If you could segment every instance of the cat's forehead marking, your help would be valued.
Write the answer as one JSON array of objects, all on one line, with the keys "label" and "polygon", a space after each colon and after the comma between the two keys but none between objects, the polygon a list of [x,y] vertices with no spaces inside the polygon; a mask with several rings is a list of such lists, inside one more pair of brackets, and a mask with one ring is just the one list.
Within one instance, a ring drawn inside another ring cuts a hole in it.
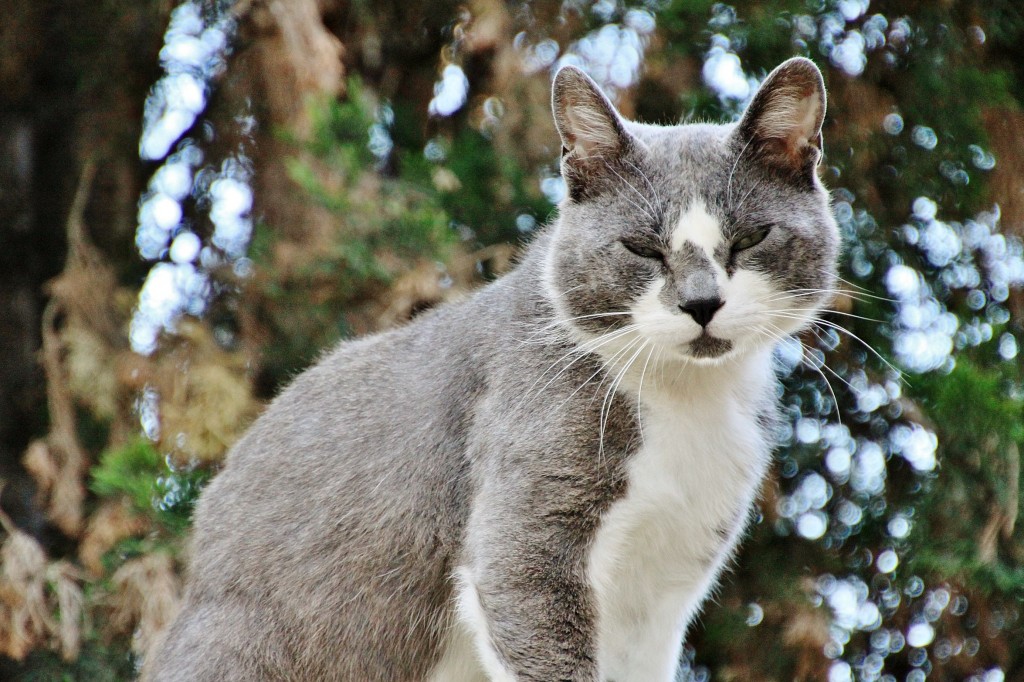
[{"label": "cat's forehead marking", "polygon": [[680,250],[687,241],[704,250],[707,257],[711,259],[716,249],[723,239],[719,221],[707,211],[705,204],[700,199],[694,199],[681,215],[671,235],[671,247],[674,252]]}]

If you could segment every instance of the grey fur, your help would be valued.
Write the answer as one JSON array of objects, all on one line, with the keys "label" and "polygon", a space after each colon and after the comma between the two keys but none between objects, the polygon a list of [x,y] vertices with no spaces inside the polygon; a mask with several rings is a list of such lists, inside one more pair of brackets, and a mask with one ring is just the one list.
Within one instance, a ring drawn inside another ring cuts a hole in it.
[{"label": "grey fur", "polygon": [[[657,127],[623,121],[583,72],[564,68],[556,77],[552,104],[565,147],[563,169],[570,193],[555,224],[538,235],[515,270],[463,302],[442,307],[397,330],[342,344],[286,388],[235,447],[198,504],[184,607],[146,668],[145,679],[157,681],[303,680],[422,681],[438,661],[454,617],[452,574],[458,566],[473,565],[494,648],[504,666],[522,681],[573,680],[599,682],[594,627],[596,608],[585,574],[588,549],[604,513],[627,489],[626,465],[640,445],[636,396],[613,395],[604,430],[599,427],[607,382],[600,356],[579,351],[579,333],[602,334],[628,323],[625,312],[657,276],[667,277],[665,305],[673,310],[688,299],[711,296],[704,255],[668,249],[671,226],[693,201],[702,200],[732,241],[768,224],[775,226],[760,245],[736,254],[726,247],[713,255],[730,274],[744,267],[766,273],[782,291],[832,288],[838,239],[826,195],[814,175],[820,143],[796,150],[764,137],[751,115],[738,125]],[[768,78],[751,111],[770,109],[773,88],[784,82],[822,93],[817,69],[804,60],[790,60]],[[691,348],[695,357],[715,358],[732,349],[708,336]],[[571,107],[583,107],[599,126],[583,145]],[[821,306],[828,293],[802,293],[793,306]],[[769,415],[774,396],[765,396],[762,414]],[[723,544],[737,532],[717,529]]]}]

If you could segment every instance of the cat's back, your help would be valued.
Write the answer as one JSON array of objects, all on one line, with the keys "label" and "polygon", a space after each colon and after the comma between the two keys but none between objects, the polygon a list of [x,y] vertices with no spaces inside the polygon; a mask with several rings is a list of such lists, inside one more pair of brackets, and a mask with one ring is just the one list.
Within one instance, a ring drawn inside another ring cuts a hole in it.
[{"label": "cat's back", "polygon": [[[203,561],[223,559],[226,568],[248,565],[236,553],[211,551],[207,548],[224,542],[236,550],[251,546],[258,555],[283,553],[282,561],[301,560],[294,546],[315,539],[318,533],[335,536],[339,547],[361,540],[351,535],[366,531],[366,526],[410,525],[407,519],[392,518],[415,509],[439,510],[438,500],[456,495],[461,476],[463,443],[481,384],[474,339],[478,332],[467,321],[471,300],[432,311],[406,327],[340,344],[292,382],[273,402],[229,453],[224,467],[204,493],[196,514],[196,574],[204,570]],[[229,523],[243,532],[224,535],[220,528]],[[252,567],[269,571],[273,562],[253,561]]]},{"label": "cat's back", "polygon": [[[449,581],[469,503],[465,444],[477,398],[485,386],[481,376],[481,360],[494,354],[487,339],[500,334],[502,306],[489,316],[485,311],[511,294],[493,286],[468,299],[427,314],[403,328],[339,345],[285,389],[228,454],[226,466],[206,489],[196,509],[186,607],[197,632],[209,628],[202,613],[244,615],[249,624],[238,629],[246,638],[278,642],[280,667],[320,679],[381,679],[379,671],[408,669],[413,680],[447,625],[444,608],[450,597]],[[317,661],[294,660],[299,652],[316,652]],[[320,667],[325,660],[341,661],[334,670]],[[394,627],[397,621],[410,624],[407,630]],[[332,650],[344,659],[325,656]]]}]

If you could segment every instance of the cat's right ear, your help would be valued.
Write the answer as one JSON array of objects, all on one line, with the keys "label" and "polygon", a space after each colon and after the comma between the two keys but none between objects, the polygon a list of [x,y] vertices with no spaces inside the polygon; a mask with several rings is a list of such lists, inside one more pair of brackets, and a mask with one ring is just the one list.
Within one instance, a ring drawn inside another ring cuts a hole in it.
[{"label": "cat's right ear", "polygon": [[610,170],[610,164],[626,151],[633,139],[625,129],[621,118],[595,82],[580,69],[572,66],[564,66],[556,73],[552,89],[552,108],[554,121],[562,142],[562,173],[568,187],[570,197],[577,201],[586,196],[589,189],[596,189],[596,182]]},{"label": "cat's right ear", "polygon": [[798,177],[813,177],[822,155],[822,141],[821,130],[826,108],[825,85],[820,71],[812,61],[800,56],[787,60],[766,77],[736,128],[736,133],[743,148],[752,148],[754,154],[779,169]]}]

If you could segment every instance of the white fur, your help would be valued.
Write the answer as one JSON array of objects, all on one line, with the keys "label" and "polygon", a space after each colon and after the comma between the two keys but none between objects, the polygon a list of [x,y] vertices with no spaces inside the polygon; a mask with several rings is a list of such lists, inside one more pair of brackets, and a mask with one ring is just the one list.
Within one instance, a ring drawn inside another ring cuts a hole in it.
[{"label": "white fur", "polygon": [[[713,361],[697,361],[687,356],[686,345],[701,333],[700,326],[659,299],[666,279],[656,279],[631,309],[639,330],[599,349],[612,373],[621,377],[618,391],[639,401],[643,445],[629,462],[627,494],[613,504],[602,519],[589,555],[588,572],[598,604],[598,658],[603,678],[623,682],[668,682],[674,679],[682,638],[739,539],[748,512],[769,462],[769,447],[757,425],[756,411],[772,387],[770,353],[777,339],[801,326],[799,321],[773,314],[793,306],[792,299],[782,298],[770,280],[761,273],[743,270],[718,280],[725,304],[708,327],[708,333],[733,341],[734,350]],[[694,207],[673,236],[673,246],[688,241],[713,250],[712,221],[702,207]]]},{"label": "white fur", "polygon": [[723,237],[719,221],[707,211],[706,207],[702,201],[694,200],[680,218],[671,235],[671,248],[675,251],[681,249],[686,242],[690,242],[699,248],[703,250],[708,260],[714,261],[713,255],[715,250],[723,241]]},{"label": "white fur", "polygon": [[[771,387],[770,347],[723,365],[701,366],[677,360],[654,364],[636,361],[617,386],[620,393],[640,399],[643,446],[628,464],[628,491],[604,514],[588,556],[587,575],[594,593],[598,614],[597,656],[601,679],[619,682],[671,682],[675,677],[683,636],[739,540],[750,507],[769,462],[769,449],[755,424],[758,401]],[[456,570],[456,620],[446,642],[444,656],[425,682],[515,682],[515,678],[503,665],[491,642],[488,624],[468,567]]]},{"label": "white fur", "polygon": [[674,313],[667,308],[660,298],[661,293],[666,283],[665,277],[658,277],[636,301],[631,308],[632,318],[640,327],[640,335],[650,339],[654,342],[666,346],[686,344],[701,334],[701,327],[690,316]]},{"label": "white fur", "polygon": [[455,573],[456,589],[456,620],[449,635],[441,661],[427,678],[427,682],[515,682],[515,678],[504,666],[492,645],[487,618],[483,611],[476,588],[469,569],[461,566]]},{"label": "white fur", "polygon": [[[600,348],[607,361],[613,353],[641,338],[649,341],[656,354],[688,359],[699,364],[721,364],[755,348],[770,346],[809,324],[815,317],[805,300],[781,293],[765,274],[751,270],[739,270],[730,277],[716,275],[723,306],[707,326],[707,332],[716,337],[732,341],[733,349],[719,358],[697,360],[688,356],[688,344],[702,334],[702,328],[690,317],[669,308],[660,298],[666,279],[658,277],[637,300],[631,309],[633,321],[639,326],[639,332],[620,336],[614,343],[605,344]],[[631,354],[621,355],[616,360],[628,359]],[[795,305],[799,311],[790,311]]]},{"label": "white fur", "polygon": [[683,635],[740,536],[746,516],[768,462],[768,448],[755,424],[756,401],[770,386],[768,350],[745,356],[730,366],[703,367],[689,364],[659,378],[657,369],[650,369],[641,390],[636,378],[623,381],[624,391],[640,391],[643,446],[628,464],[628,491],[604,516],[591,549],[588,573],[596,596],[599,615],[598,657],[602,678],[623,682],[669,682],[674,679]]},{"label": "white fur", "polygon": [[445,641],[442,658],[427,677],[425,682],[488,682],[488,678],[479,660],[473,634],[463,621],[457,620],[452,626]]},{"label": "white fur", "polygon": [[733,341],[739,352],[754,345],[773,344],[809,325],[816,317],[812,310],[813,306],[804,298],[781,292],[765,274],[750,270],[739,270],[723,284],[722,293],[725,304],[712,321],[708,328],[710,333]]}]

